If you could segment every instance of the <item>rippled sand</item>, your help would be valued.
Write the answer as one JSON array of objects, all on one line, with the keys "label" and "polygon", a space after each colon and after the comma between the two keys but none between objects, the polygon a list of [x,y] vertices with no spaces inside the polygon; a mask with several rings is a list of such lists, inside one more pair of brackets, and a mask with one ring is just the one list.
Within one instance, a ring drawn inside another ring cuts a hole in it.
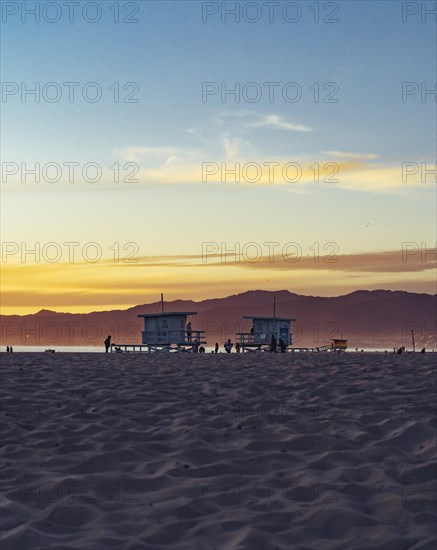
[{"label": "rippled sand", "polygon": [[2,401],[1,422],[1,550],[73,549],[90,550],[108,549],[131,550],[168,548],[193,550],[234,549],[259,550],[263,549],[436,550],[436,355],[330,354],[245,355],[101,354],[15,354],[1,356],[0,387]]}]

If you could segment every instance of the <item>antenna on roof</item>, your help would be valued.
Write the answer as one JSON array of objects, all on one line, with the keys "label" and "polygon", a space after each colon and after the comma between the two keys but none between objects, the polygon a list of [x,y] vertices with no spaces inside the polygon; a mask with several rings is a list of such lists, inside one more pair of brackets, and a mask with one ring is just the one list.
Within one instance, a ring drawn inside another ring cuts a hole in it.
[{"label": "antenna on roof", "polygon": [[164,313],[164,304],[163,293],[161,293],[161,313]]}]

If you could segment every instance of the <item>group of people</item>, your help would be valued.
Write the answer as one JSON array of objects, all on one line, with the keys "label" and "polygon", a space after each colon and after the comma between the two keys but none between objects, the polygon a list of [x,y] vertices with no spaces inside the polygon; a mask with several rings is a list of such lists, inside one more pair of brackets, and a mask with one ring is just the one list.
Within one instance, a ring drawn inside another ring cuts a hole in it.
[{"label": "group of people", "polygon": [[[406,348],[405,346],[402,346],[397,349],[394,346],[393,349],[393,353],[396,353],[400,355],[404,353],[407,353]],[[426,352],[426,348],[422,348],[424,349],[421,349],[420,353],[424,354]]]},{"label": "group of people", "polygon": [[[285,341],[280,337],[278,342],[276,338],[272,333],[269,351],[272,353],[277,353],[279,348],[280,353],[285,353],[287,348]],[[224,349],[226,353],[231,353],[234,345],[230,338],[223,344]],[[187,322],[186,329],[187,340],[192,343],[192,329],[191,322]],[[105,352],[108,353],[111,347],[111,335],[108,335],[104,342]],[[205,353],[205,348],[199,345],[195,340],[194,352]],[[238,341],[235,345],[235,351],[240,354],[242,347]],[[219,344],[215,342],[215,347],[213,353],[219,353]],[[8,353],[14,351],[8,345],[7,350]],[[116,352],[121,352],[121,348],[115,347]],[[252,326],[251,334],[255,333]]]},{"label": "group of people", "polygon": [[[285,341],[280,337],[278,342],[276,338],[272,333],[269,350],[272,353],[276,353],[278,352],[285,353],[287,349],[287,345]],[[223,345],[226,353],[231,353],[232,349],[234,346],[230,338]],[[238,341],[235,345],[235,351],[240,354],[242,348],[241,344]],[[219,345],[217,342],[215,345],[214,353],[219,353]],[[261,347],[257,348],[261,351]]]},{"label": "group of people", "polygon": [[[231,340],[232,339],[228,339],[223,346],[225,350],[226,353],[231,353],[232,349],[234,346],[234,345]],[[235,346],[236,352],[239,353],[240,353],[241,349],[241,345],[237,342]],[[216,343],[215,348],[215,353],[217,353],[219,348],[218,343]]]},{"label": "group of people", "polygon": [[278,342],[276,338],[272,333],[270,345],[270,350],[269,348],[270,353],[277,353],[278,351],[278,347],[281,353],[285,353],[287,348],[287,344],[285,342],[281,337]]},{"label": "group of people", "polygon": [[[226,353],[231,353],[232,349],[234,345],[231,340],[232,339],[228,339],[223,345],[224,348]],[[241,353],[241,347],[240,343],[237,342],[235,345],[235,349],[237,353]],[[212,353],[219,353],[219,345],[216,341],[214,349]]]},{"label": "group of people", "polygon": [[11,346],[7,346],[6,351],[6,353],[12,353],[13,351],[13,347]]}]

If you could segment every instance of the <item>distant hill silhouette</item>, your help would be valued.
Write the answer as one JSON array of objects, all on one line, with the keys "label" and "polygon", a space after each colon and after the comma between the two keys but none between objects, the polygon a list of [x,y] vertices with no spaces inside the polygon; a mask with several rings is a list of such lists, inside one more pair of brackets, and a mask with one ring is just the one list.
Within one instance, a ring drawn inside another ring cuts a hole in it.
[{"label": "distant hill silhouette", "polygon": [[[319,346],[329,343],[331,338],[342,337],[349,339],[349,347],[390,347],[404,345],[411,349],[411,328],[415,333],[417,347],[437,348],[436,340],[437,322],[437,295],[382,290],[368,291],[358,291],[340,297],[320,297],[299,295],[285,290],[276,292],[257,290],[222,298],[199,301],[183,300],[165,302],[165,311],[197,311],[198,315],[192,319],[194,329],[206,330],[208,345],[221,344],[228,338],[233,339],[236,332],[246,332],[250,331],[251,321],[241,318],[246,315],[272,315],[274,295],[276,299],[276,315],[297,319],[293,322],[294,346]],[[126,309],[79,314],[61,313],[46,310],[30,315],[0,316],[2,346],[13,345],[74,346],[101,345],[106,336],[111,333],[114,343],[139,343],[141,339],[142,319],[137,318],[138,313],[156,313],[160,311],[160,302],[155,302]]]}]

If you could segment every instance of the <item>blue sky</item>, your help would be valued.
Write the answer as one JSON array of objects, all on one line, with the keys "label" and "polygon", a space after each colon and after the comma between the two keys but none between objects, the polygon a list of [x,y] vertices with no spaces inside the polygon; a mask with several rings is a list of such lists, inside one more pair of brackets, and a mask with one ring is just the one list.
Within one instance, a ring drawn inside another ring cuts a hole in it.
[{"label": "blue sky", "polygon": [[[278,15],[274,23],[268,23],[267,14],[257,23],[221,23],[218,14],[202,24],[201,2],[165,2],[139,2],[138,24],[116,24],[111,21],[113,14],[103,1],[102,19],[93,25],[78,18],[73,24],[67,23],[67,13],[59,23],[21,23],[17,15],[3,25],[3,80],[19,82],[96,82],[109,87],[114,81],[139,83],[139,105],[113,105],[110,90],[100,103],[20,104],[10,99],[4,107],[5,122],[14,121],[7,129],[12,150],[4,152],[8,156],[23,146],[21,135],[24,129],[35,154],[53,156],[53,152],[88,151],[91,144],[97,155],[110,155],[113,148],[135,143],[153,146],[183,145],[187,139],[184,130],[192,125],[204,124],[220,110],[230,112],[246,107],[261,113],[275,112],[324,132],[305,137],[304,143],[289,140],[282,146],[288,151],[291,146],[299,153],[318,146],[338,149],[347,145],[353,151],[376,152],[395,159],[411,154],[428,157],[434,153],[432,103],[422,104],[418,99],[406,104],[401,102],[401,81],[432,82],[435,69],[435,27],[430,17],[424,25],[416,15],[403,24],[400,3],[392,1],[374,2],[337,2],[339,23],[312,23],[311,2],[301,2],[302,20],[296,23],[287,23]],[[339,84],[338,104],[314,104],[312,91],[305,90],[301,101],[292,105],[280,99],[272,105],[266,100],[255,104],[223,104],[213,98],[206,104],[201,103],[201,84],[206,81],[233,83],[238,82],[297,82],[302,86],[333,81]],[[257,136],[260,142],[274,150],[283,136]],[[81,146],[77,142],[78,132],[81,136]],[[35,146],[42,136],[45,142]],[[98,123],[99,133],[93,131]]]}]

